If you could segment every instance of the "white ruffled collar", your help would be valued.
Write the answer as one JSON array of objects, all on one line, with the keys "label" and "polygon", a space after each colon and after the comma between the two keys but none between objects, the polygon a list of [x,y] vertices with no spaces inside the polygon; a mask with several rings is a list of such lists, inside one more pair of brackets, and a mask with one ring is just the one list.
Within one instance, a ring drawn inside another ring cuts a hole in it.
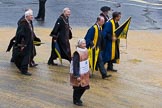
[{"label": "white ruffled collar", "polygon": [[77,51],[87,51],[87,48],[83,48],[85,49],[77,47],[77,49],[76,47]]}]

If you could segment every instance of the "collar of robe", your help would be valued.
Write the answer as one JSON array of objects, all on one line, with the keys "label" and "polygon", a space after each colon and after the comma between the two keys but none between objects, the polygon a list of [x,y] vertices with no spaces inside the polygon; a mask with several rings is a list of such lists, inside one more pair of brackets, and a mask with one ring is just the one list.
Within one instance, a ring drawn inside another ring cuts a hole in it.
[{"label": "collar of robe", "polygon": [[31,30],[32,32],[33,29],[31,24],[31,20],[30,22],[26,17],[25,19],[28,23]]},{"label": "collar of robe", "polygon": [[87,51],[87,48],[83,48],[77,47],[77,49],[76,47],[77,51]]},{"label": "collar of robe", "polygon": [[65,24],[69,25],[68,18],[69,17],[65,17],[64,14],[60,14],[62,15],[60,16],[63,20]]},{"label": "collar of robe", "polygon": [[26,18],[25,19],[30,25],[30,21]]}]

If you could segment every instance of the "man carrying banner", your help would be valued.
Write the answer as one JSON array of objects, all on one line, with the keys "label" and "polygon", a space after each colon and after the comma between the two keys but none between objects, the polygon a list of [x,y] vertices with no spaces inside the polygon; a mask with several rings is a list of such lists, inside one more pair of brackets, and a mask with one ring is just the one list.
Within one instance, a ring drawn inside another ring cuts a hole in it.
[{"label": "man carrying banner", "polygon": [[[99,52],[98,55],[96,55],[96,52],[94,56],[97,56],[97,60],[98,61],[94,61],[97,62],[97,66],[98,66],[101,73],[103,79],[110,77],[111,77],[111,75],[107,75],[107,73],[104,67],[103,61],[102,58],[101,51],[103,48],[103,40],[101,32],[102,33],[101,29],[102,31],[102,26],[104,23],[104,18],[102,16],[98,16],[100,17],[97,17],[97,21],[96,22],[88,31],[85,37],[86,43],[87,43],[86,47],[89,49],[92,48],[94,50],[98,48],[99,48]],[[92,68],[92,64],[90,64],[91,66]],[[96,68],[95,66],[93,69]],[[94,57],[90,58],[93,59],[93,58]]]},{"label": "man carrying banner", "polygon": [[106,23],[102,33],[104,37],[105,41],[105,48],[103,52],[103,59],[104,63],[108,63],[107,71],[117,72],[117,70],[113,69],[113,63],[119,63],[120,54],[119,50],[119,46],[120,40],[118,38],[117,36],[116,38],[115,31],[119,26],[118,21],[119,21],[121,17],[121,13],[119,12],[113,12],[112,17],[112,19],[108,22]]}]

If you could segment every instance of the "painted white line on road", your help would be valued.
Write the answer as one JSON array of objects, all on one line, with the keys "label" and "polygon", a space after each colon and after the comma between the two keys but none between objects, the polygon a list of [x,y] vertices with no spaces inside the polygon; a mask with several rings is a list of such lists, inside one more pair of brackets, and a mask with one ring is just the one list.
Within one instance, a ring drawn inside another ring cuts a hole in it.
[{"label": "painted white line on road", "polygon": [[[143,1],[144,2],[140,2],[146,4],[146,5],[141,5],[133,3],[123,3],[111,1],[103,0],[98,0],[96,1],[108,2],[113,4],[120,3],[122,5],[127,5],[139,7],[145,8],[149,8],[153,9],[162,10],[162,7],[154,7],[156,6],[149,7],[147,4],[149,3],[149,5],[154,4],[152,3]],[[137,1],[135,2],[139,1],[138,2],[142,0],[129,0],[132,1]],[[158,4],[161,6],[162,6],[162,4]]]},{"label": "painted white line on road", "polygon": [[117,2],[104,0],[96,0],[99,1],[108,2],[113,3],[117,3]]},{"label": "painted white line on road", "polygon": [[141,5],[129,3],[122,3],[125,5],[136,6],[137,7],[150,8],[160,10],[162,10],[162,7],[150,7],[147,5]]},{"label": "painted white line on road", "polygon": [[156,3],[148,2],[144,0],[128,0],[130,1],[134,1],[135,2],[147,4],[157,6],[162,6],[162,4]]}]

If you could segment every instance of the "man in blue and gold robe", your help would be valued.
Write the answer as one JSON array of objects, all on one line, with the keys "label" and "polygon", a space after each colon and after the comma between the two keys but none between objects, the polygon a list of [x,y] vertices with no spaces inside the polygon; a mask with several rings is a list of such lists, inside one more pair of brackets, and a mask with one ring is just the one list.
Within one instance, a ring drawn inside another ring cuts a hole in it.
[{"label": "man in blue and gold robe", "polygon": [[107,71],[117,72],[117,70],[113,69],[113,63],[119,63],[120,54],[119,50],[119,46],[120,40],[118,38],[117,36],[116,38],[115,31],[119,26],[118,21],[119,21],[121,17],[121,13],[119,12],[113,12],[112,17],[112,19],[108,22],[106,22],[102,33],[103,36],[105,41],[105,49],[103,51],[103,55],[102,53],[104,63],[108,63]]},{"label": "man in blue and gold robe", "polygon": [[[85,37],[86,43],[87,43],[86,47],[89,48],[94,48],[92,49],[99,48],[100,51],[99,52],[97,61],[97,65],[99,69],[103,79],[105,79],[109,77],[111,77],[111,75],[107,75],[107,73],[104,67],[103,61],[102,58],[101,51],[103,48],[103,42],[102,31],[102,27],[104,23],[104,18],[101,16],[100,15],[97,19],[96,23],[89,29]],[[97,56],[96,54],[95,56]]]}]

